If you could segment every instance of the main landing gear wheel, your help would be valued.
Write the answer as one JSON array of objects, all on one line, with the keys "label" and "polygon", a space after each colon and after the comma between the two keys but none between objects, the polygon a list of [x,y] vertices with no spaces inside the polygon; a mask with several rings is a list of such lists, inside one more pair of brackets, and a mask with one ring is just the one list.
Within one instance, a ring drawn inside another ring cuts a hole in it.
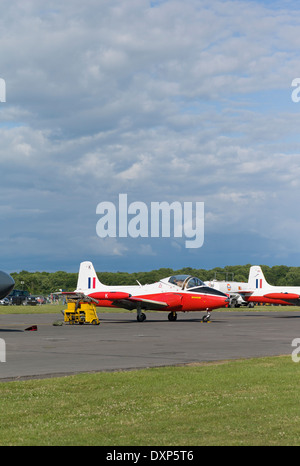
[{"label": "main landing gear wheel", "polygon": [[169,322],[170,321],[176,321],[177,319],[177,313],[175,312],[170,312],[168,315]]},{"label": "main landing gear wheel", "polygon": [[142,322],[146,320],[146,315],[143,313],[141,313],[137,315],[137,320],[138,322]]}]

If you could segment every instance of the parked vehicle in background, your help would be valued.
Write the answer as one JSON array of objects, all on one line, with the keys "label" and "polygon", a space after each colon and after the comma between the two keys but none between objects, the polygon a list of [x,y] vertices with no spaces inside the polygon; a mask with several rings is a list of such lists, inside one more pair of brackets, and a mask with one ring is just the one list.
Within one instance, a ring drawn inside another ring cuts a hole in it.
[{"label": "parked vehicle in background", "polygon": [[23,302],[22,304],[25,305],[29,305],[34,306],[38,304],[38,302],[35,297],[36,296],[27,296]]},{"label": "parked vehicle in background", "polygon": [[26,297],[30,295],[31,294],[27,291],[22,290],[14,289],[7,297],[12,305],[21,305],[26,298]]},{"label": "parked vehicle in background", "polygon": [[10,303],[10,302],[8,298],[4,298],[0,300],[0,305],[9,305]]}]

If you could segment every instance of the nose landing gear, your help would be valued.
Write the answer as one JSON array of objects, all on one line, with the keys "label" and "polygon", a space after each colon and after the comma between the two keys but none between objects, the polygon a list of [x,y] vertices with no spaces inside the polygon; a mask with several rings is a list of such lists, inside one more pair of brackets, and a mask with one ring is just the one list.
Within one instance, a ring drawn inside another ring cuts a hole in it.
[{"label": "nose landing gear", "polygon": [[207,308],[207,313],[204,317],[203,315],[202,322],[206,323],[209,322],[210,322],[210,318],[211,314]]}]

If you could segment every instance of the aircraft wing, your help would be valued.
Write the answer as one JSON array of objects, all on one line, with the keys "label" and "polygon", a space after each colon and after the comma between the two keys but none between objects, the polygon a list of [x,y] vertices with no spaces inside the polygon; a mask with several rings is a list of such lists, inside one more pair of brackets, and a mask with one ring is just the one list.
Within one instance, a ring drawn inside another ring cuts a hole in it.
[{"label": "aircraft wing", "polygon": [[135,309],[140,305],[142,310],[157,310],[168,307],[175,308],[180,308],[182,305],[182,295],[178,293],[162,293],[152,296],[159,299],[155,299],[145,298],[141,296],[131,296],[125,299],[116,300],[113,304],[130,310]]},{"label": "aircraft wing", "polygon": [[152,300],[143,298],[136,297],[132,297],[125,299],[121,299],[114,301],[113,305],[130,310],[136,309],[137,308],[139,303],[141,304],[141,308],[145,310],[157,310],[167,306],[169,305],[165,302]]}]

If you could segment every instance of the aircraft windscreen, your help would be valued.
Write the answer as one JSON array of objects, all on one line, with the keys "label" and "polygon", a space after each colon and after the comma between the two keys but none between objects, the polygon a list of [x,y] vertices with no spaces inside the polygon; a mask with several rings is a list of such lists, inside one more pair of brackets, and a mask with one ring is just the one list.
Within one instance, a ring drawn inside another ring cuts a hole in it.
[{"label": "aircraft windscreen", "polygon": [[199,279],[195,277],[192,277],[188,275],[177,275],[170,277],[170,278],[168,282],[180,287],[184,287],[186,289],[192,288],[198,286],[204,286],[204,283]]},{"label": "aircraft windscreen", "polygon": [[191,277],[186,283],[185,287],[186,289],[193,288],[197,286],[204,286],[204,283],[199,279],[195,277]]},{"label": "aircraft windscreen", "polygon": [[189,275],[174,275],[176,276],[171,276],[169,280],[169,283],[179,286],[183,286],[183,285],[186,280],[186,279],[190,277]]}]

